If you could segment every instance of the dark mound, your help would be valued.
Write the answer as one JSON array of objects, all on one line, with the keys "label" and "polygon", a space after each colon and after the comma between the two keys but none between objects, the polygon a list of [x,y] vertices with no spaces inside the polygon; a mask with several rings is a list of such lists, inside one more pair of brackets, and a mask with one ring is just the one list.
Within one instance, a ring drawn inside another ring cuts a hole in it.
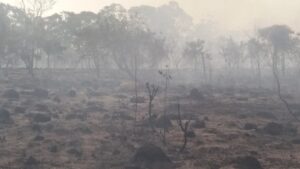
[{"label": "dark mound", "polygon": [[48,90],[43,89],[39,88],[37,88],[33,91],[32,95],[37,97],[40,98],[48,98],[49,93]]},{"label": "dark mound", "polygon": [[11,122],[10,112],[8,110],[4,109],[0,109],[0,123],[5,123],[6,124]]},{"label": "dark mound", "polygon": [[199,90],[195,88],[190,91],[190,96],[192,99],[199,100],[203,100],[204,98],[204,94],[199,91]]},{"label": "dark mound", "polygon": [[234,162],[236,165],[237,169],[263,169],[260,163],[255,157],[250,156],[246,156],[244,157],[238,157]]},{"label": "dark mound", "polygon": [[143,97],[139,96],[136,98],[134,97],[130,99],[130,102],[133,103],[145,103],[146,101],[147,100]]},{"label": "dark mound", "polygon": [[67,93],[67,96],[72,97],[76,97],[77,96],[77,92],[73,89],[71,90]]},{"label": "dark mound", "polygon": [[276,123],[272,122],[270,123],[269,123],[263,128],[263,132],[270,135],[280,135],[284,133],[284,126],[281,124]]},{"label": "dark mound", "polygon": [[34,122],[43,123],[47,122],[51,120],[51,116],[47,114],[37,113],[33,115],[33,120]]},{"label": "dark mound", "polygon": [[160,128],[165,128],[167,129],[172,127],[172,123],[170,119],[168,117],[164,118],[164,116],[160,116],[159,118],[155,120],[155,127]]},{"label": "dark mound", "polygon": [[19,97],[20,97],[18,92],[16,90],[12,89],[8,90],[7,90],[3,93],[3,97],[10,99],[19,99]]},{"label": "dark mound", "polygon": [[159,168],[163,168],[171,165],[171,161],[163,151],[161,148],[156,146],[152,144],[148,144],[139,148],[135,154],[132,160],[132,161],[135,165],[147,168],[152,168],[150,169]]}]

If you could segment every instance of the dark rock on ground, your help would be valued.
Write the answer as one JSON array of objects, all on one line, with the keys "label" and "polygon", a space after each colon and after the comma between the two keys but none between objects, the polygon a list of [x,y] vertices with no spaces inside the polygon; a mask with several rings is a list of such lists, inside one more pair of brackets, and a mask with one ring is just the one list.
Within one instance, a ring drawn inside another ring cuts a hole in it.
[{"label": "dark rock on ground", "polygon": [[296,126],[289,124],[285,124],[284,127],[284,133],[288,135],[297,135],[298,131],[298,130],[297,126]]},{"label": "dark rock on ground", "polygon": [[146,101],[145,97],[139,96],[136,98],[134,97],[130,99],[130,102],[133,103],[145,103]]},{"label": "dark rock on ground", "polygon": [[203,100],[204,98],[204,94],[199,91],[199,90],[195,88],[190,91],[190,96],[192,99],[199,100]]},{"label": "dark rock on ground", "polygon": [[0,123],[2,123],[6,124],[11,122],[12,120],[11,119],[10,112],[8,110],[1,108],[0,111]]},{"label": "dark rock on ground", "polygon": [[256,124],[250,123],[246,123],[244,126],[244,130],[256,130],[258,128]]},{"label": "dark rock on ground", "polygon": [[192,127],[197,129],[201,129],[206,127],[206,124],[204,120],[200,120],[198,119],[194,121],[191,125]]},{"label": "dark rock on ground", "polygon": [[52,153],[54,153],[58,152],[58,146],[54,144],[52,144],[48,147],[48,151]]},{"label": "dark rock on ground", "polygon": [[247,156],[243,157],[239,157],[236,159],[234,161],[235,164],[237,169],[263,169],[260,163],[255,157],[251,156]]},{"label": "dark rock on ground", "polygon": [[67,96],[72,97],[76,97],[77,96],[77,92],[73,89],[71,90],[67,93]]},{"label": "dark rock on ground", "polygon": [[267,124],[262,128],[262,131],[263,133],[276,136],[281,135],[296,135],[298,131],[297,132],[297,127],[294,126],[289,124],[284,124],[286,125],[282,124],[273,122],[271,122]]},{"label": "dark rock on ground", "polygon": [[80,158],[81,157],[83,152],[82,151],[80,148],[71,148],[67,150],[67,154],[68,153],[75,156],[75,157]]},{"label": "dark rock on ground", "polygon": [[26,109],[27,108],[23,107],[17,106],[19,107],[15,107],[14,112],[14,113],[19,114],[25,114],[26,113]]},{"label": "dark rock on ground", "polygon": [[283,134],[284,130],[284,126],[281,124],[273,122],[272,122],[270,123],[269,123],[262,129],[264,133],[272,135],[279,135]]},{"label": "dark rock on ground", "polygon": [[168,129],[172,127],[173,126],[171,121],[168,117],[168,115],[165,119],[164,116],[161,116],[155,120],[154,123],[155,127],[160,128],[164,128]]},{"label": "dark rock on ground", "polygon": [[61,103],[61,100],[59,96],[55,96],[55,98],[54,96],[52,100],[57,103]]},{"label": "dark rock on ground", "polygon": [[209,121],[209,119],[206,115],[206,117],[204,117],[204,121]]},{"label": "dark rock on ground", "polygon": [[127,166],[126,165],[124,169],[142,169],[142,168],[137,166],[131,165]]},{"label": "dark rock on ground", "polygon": [[84,121],[87,119],[87,114],[85,113],[73,113],[75,114],[71,113],[73,114],[67,114],[65,117],[66,120],[77,120],[75,119],[79,120]]},{"label": "dark rock on ground", "polygon": [[43,112],[50,112],[50,110],[48,106],[44,104],[36,104],[35,106],[35,110]]},{"label": "dark rock on ground", "polygon": [[[194,114],[196,113],[187,113],[185,112],[181,114],[181,119],[184,120],[194,120],[198,117]],[[171,120],[178,120],[178,116],[177,112],[175,113],[176,112],[172,113],[171,113],[166,116]]]},{"label": "dark rock on ground", "polygon": [[89,106],[82,110],[82,112],[87,113],[101,112],[106,111],[101,105],[93,105]]},{"label": "dark rock on ground", "polygon": [[294,144],[295,144],[299,145],[300,143],[300,138],[295,138],[297,139],[293,139],[291,142]]},{"label": "dark rock on ground", "polygon": [[138,149],[133,157],[132,162],[138,167],[144,167],[152,169],[159,168],[166,168],[170,167],[172,163],[170,159],[164,152],[161,148],[155,145],[151,144],[146,144]]},{"label": "dark rock on ground", "polygon": [[92,134],[93,132],[89,127],[85,126],[79,126],[81,127],[77,127],[74,131],[79,133],[86,134]]},{"label": "dark rock on ground", "polygon": [[25,161],[24,165],[24,169],[35,169],[38,165],[39,163],[40,162],[33,157],[31,156]]},{"label": "dark rock on ground", "polygon": [[45,138],[43,136],[39,135],[37,135],[34,139],[34,141],[43,141]]},{"label": "dark rock on ground", "polygon": [[257,111],[256,116],[259,117],[266,119],[276,120],[278,118],[271,112],[267,112],[261,111],[263,112],[258,112]]},{"label": "dark rock on ground", "polygon": [[35,113],[33,116],[33,121],[38,123],[42,123],[49,122],[51,120],[51,116],[47,114],[41,113]]},{"label": "dark rock on ground", "polygon": [[103,93],[93,90],[95,89],[88,88],[87,91],[87,95],[91,97],[98,97],[103,95]]},{"label": "dark rock on ground", "polygon": [[31,129],[36,132],[41,132],[42,131],[42,127],[38,124],[32,124]]},{"label": "dark rock on ground", "polygon": [[186,136],[189,138],[195,138],[196,136],[195,132],[191,130],[189,131],[187,131]]},{"label": "dark rock on ground", "polygon": [[11,89],[4,91],[3,96],[4,97],[10,99],[19,99],[20,95],[19,94],[16,90],[12,89]]},{"label": "dark rock on ground", "polygon": [[111,118],[116,119],[120,119],[128,121],[130,121],[134,120],[134,117],[131,117],[127,112],[123,111],[117,111],[113,113],[113,117]]},{"label": "dark rock on ground", "polygon": [[49,94],[48,90],[39,88],[37,88],[33,91],[32,95],[40,98],[48,98]]}]

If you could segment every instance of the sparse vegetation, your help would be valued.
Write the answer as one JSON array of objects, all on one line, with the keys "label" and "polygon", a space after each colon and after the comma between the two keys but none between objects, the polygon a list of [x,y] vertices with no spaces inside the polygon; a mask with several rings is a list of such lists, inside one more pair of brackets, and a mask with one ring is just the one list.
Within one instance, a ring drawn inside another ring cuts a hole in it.
[{"label": "sparse vegetation", "polygon": [[[189,1],[173,2],[154,7],[145,5],[133,7],[129,5],[113,4],[91,11],[83,11],[76,13],[72,11],[58,12],[56,7],[64,3],[52,0],[21,0],[15,5],[0,3],[0,168],[25,169],[75,169],[79,168],[96,169],[230,169],[293,169],[300,168],[300,138],[299,134],[300,102],[299,80],[300,56],[300,35],[296,25],[279,25],[271,20],[266,23],[257,24],[254,31],[250,28],[230,31],[224,29],[229,25],[237,26],[241,23],[230,24],[238,18],[248,18],[237,13],[237,18],[226,18],[232,6],[225,6],[226,14],[220,18],[229,24],[222,24],[222,29],[211,20],[194,20],[181,6]],[[231,12],[241,12],[247,9],[242,8]],[[256,18],[260,13],[250,16]],[[286,109],[290,116],[285,116]]]}]

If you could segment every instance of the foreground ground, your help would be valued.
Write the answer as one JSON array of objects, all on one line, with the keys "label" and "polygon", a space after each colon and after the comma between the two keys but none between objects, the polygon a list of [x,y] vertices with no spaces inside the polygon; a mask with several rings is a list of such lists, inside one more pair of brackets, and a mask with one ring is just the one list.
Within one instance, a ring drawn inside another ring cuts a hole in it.
[{"label": "foreground ground", "polygon": [[[132,99],[134,95],[133,82],[123,80],[91,81],[87,80],[79,81],[68,76],[52,80],[31,80],[27,78],[22,78],[16,73],[0,81],[1,96],[0,127],[0,168],[7,168],[18,169],[22,168],[57,169],[113,169],[134,168],[132,158],[141,146],[151,143],[161,148],[171,160],[173,168],[186,169],[255,169],[255,162],[259,162],[262,168],[269,169],[295,169],[300,168],[300,138],[298,134],[299,123],[293,120],[284,107],[273,92],[265,89],[225,88],[213,88],[192,86],[172,85],[168,93],[167,110],[167,116],[172,124],[169,128],[166,136],[167,144],[163,145],[161,140],[160,127],[161,116],[164,109],[164,94],[162,90],[154,101],[154,112],[157,117],[156,133],[147,125],[148,97],[144,85],[139,85],[139,96],[143,97],[138,105],[137,122],[135,122],[135,111]],[[188,144],[185,152],[179,153],[182,142],[182,133],[177,124],[177,106],[180,102],[183,120],[191,120],[190,131],[194,133],[188,140]],[[300,100],[291,96],[286,96],[294,112],[300,114]]]}]

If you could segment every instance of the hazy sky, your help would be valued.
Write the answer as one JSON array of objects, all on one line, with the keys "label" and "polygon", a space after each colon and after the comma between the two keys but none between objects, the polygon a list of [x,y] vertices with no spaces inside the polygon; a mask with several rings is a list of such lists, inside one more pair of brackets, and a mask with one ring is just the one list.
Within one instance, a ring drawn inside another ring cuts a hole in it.
[{"label": "hazy sky", "polygon": [[[193,17],[196,22],[204,18],[211,18],[226,29],[235,30],[244,29],[252,29],[256,27],[278,23],[276,24],[287,24],[296,29],[300,28],[300,21],[300,0],[177,0],[180,6],[189,14]],[[54,12],[66,10],[67,11],[75,11],[77,12],[85,10],[90,10],[96,12],[104,6],[113,3],[119,3],[123,5],[127,8],[143,4],[157,6],[168,2],[171,0],[56,0],[57,2],[53,10]],[[15,3],[19,0],[0,0],[0,2],[9,3]]]}]

